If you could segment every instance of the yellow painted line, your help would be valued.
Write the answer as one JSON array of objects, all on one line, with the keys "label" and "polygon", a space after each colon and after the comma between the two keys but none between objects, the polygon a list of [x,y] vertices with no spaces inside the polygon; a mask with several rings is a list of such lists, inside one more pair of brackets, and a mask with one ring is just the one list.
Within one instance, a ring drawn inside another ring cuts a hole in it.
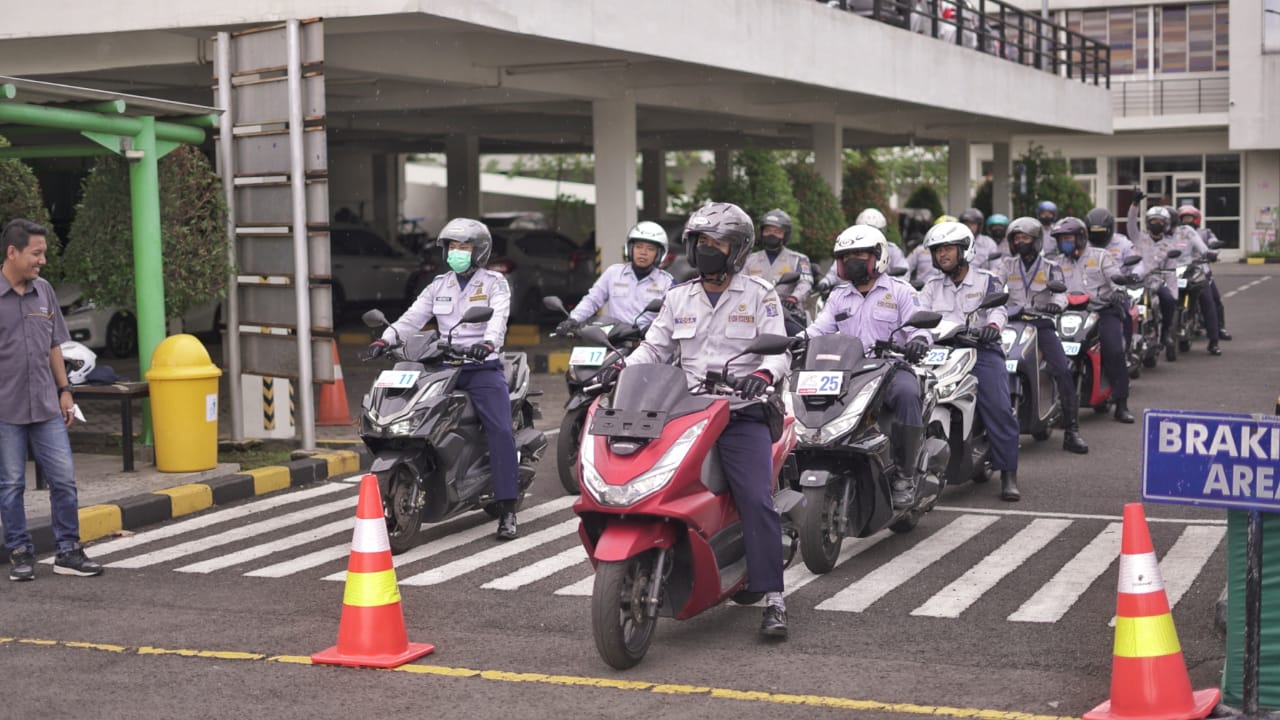
[{"label": "yellow painted line", "polygon": [[359,471],[359,455],[353,451],[343,450],[315,454],[314,458],[326,460],[328,468],[328,476],[333,477]]},{"label": "yellow painted line", "polygon": [[1261,265],[1265,264],[1265,258],[1258,257],[1246,258],[1246,263],[1252,265]]},{"label": "yellow painted line", "polygon": [[370,343],[372,340],[370,333],[350,332],[337,333],[337,340],[339,344],[347,344],[360,345]]},{"label": "yellow painted line", "polygon": [[320,447],[337,447],[362,445],[364,441],[357,439],[321,439],[316,442]]},{"label": "yellow painted line", "polygon": [[538,326],[534,325],[513,325],[508,327],[507,333],[505,339],[505,344],[512,346],[530,346],[540,344],[541,340],[540,330]]},{"label": "yellow painted line", "polygon": [[81,542],[87,542],[107,536],[122,530],[122,515],[119,505],[93,505],[79,508],[79,525]]},{"label": "yellow painted line", "polygon": [[552,374],[562,374],[568,370],[571,352],[567,351],[553,352],[548,355],[548,372]]},{"label": "yellow painted line", "polygon": [[171,498],[172,510],[172,517],[179,517],[206,509],[213,505],[212,489],[206,484],[188,484],[156,491],[155,494],[167,495]]},{"label": "yellow painted line", "polygon": [[249,470],[243,472],[252,476],[254,481],[254,494],[259,495],[290,488],[290,473],[288,468],[283,466],[265,466]]},{"label": "yellow painted line", "polygon": [[[687,695],[772,705],[826,708],[893,714],[984,720],[1075,720],[1068,717],[989,709],[884,702],[822,695],[800,695],[697,686],[665,684],[636,680],[460,668],[434,665],[409,664],[387,671],[442,677],[468,679],[476,678],[492,682],[525,683],[564,687],[589,687],[667,695]],[[144,656],[172,656],[205,659],[254,661],[301,665],[313,664],[308,656],[276,655],[248,652],[158,648],[146,646],[133,648],[107,644],[7,637],[0,637],[0,645],[13,643],[36,647],[58,647]],[[327,668],[335,673],[345,671],[337,668]]]}]

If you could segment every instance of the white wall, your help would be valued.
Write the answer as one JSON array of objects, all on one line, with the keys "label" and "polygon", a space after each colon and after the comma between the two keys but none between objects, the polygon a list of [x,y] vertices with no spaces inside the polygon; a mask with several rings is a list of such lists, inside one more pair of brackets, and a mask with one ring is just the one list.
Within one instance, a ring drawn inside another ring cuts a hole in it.
[{"label": "white wall", "polygon": [[1231,147],[1239,149],[1280,149],[1280,54],[1262,54],[1262,0],[1231,0],[1230,47],[1230,121]]},{"label": "white wall", "polygon": [[1247,251],[1259,250],[1251,235],[1260,210],[1264,207],[1280,207],[1280,151],[1274,150],[1246,152],[1244,185],[1242,186],[1244,214],[1242,218],[1242,247]]}]

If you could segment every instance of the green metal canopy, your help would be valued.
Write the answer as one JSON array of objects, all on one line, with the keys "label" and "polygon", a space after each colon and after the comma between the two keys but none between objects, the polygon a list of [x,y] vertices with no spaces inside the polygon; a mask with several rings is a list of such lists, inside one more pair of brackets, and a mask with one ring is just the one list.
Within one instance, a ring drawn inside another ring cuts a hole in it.
[{"label": "green metal canopy", "polygon": [[[222,111],[216,108],[0,75],[0,134],[10,141],[11,147],[0,148],[0,158],[34,158],[79,157],[113,154],[124,156],[129,162],[140,373],[145,376],[156,346],[164,339],[166,330],[158,177],[158,160],[181,144],[202,144],[206,138],[205,128],[216,128]],[[144,411],[144,435],[150,439],[149,405]]]}]

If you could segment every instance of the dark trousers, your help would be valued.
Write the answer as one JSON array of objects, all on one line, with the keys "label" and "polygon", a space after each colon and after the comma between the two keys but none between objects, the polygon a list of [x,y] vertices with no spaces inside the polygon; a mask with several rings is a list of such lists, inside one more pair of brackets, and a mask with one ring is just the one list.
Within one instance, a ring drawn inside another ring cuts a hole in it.
[{"label": "dark trousers", "polygon": [[1161,312],[1161,338],[1164,343],[1170,341],[1170,333],[1177,309],[1177,300],[1168,286],[1162,285],[1157,294],[1158,299]]},{"label": "dark trousers", "polygon": [[1046,319],[1037,319],[1029,322],[1037,328],[1037,343],[1039,351],[1045,362],[1054,381],[1059,396],[1065,407],[1069,400],[1073,407],[1077,405],[1076,390],[1071,371],[1054,323]]},{"label": "dark trousers", "polygon": [[1209,284],[1217,311],[1218,322],[1220,331],[1226,327],[1225,320],[1225,309],[1221,294],[1213,278],[1210,278]]},{"label": "dark trousers", "polygon": [[1017,458],[1019,427],[1010,402],[1008,373],[1005,363],[1005,355],[999,346],[986,345],[978,348],[976,363],[971,372],[978,380],[977,399],[977,411],[987,431],[991,452],[991,466],[999,471],[1013,471],[1017,469]]},{"label": "dark trousers", "polygon": [[1199,294],[1199,304],[1209,344],[1214,345],[1218,344],[1220,323],[1219,309],[1221,305],[1221,299],[1216,284],[1211,279],[1201,290]]},{"label": "dark trousers", "polygon": [[485,433],[488,444],[494,499],[500,501],[517,499],[518,493],[517,457],[515,448],[508,388],[500,361],[492,360],[483,363],[462,365],[457,382],[457,388],[467,393],[470,397]]},{"label": "dark trousers", "polygon": [[1127,353],[1131,346],[1134,325],[1130,310],[1132,306],[1130,299],[1124,291],[1117,291],[1114,296],[1122,312],[1124,319],[1122,329],[1124,340],[1124,348]]},{"label": "dark trousers", "polygon": [[1130,320],[1123,309],[1115,305],[1111,305],[1098,310],[1099,319],[1098,324],[1101,349],[1101,360],[1102,370],[1110,384],[1113,400],[1126,400],[1129,394],[1129,380],[1125,355],[1125,344],[1123,326]]},{"label": "dark trousers", "polygon": [[918,378],[910,371],[904,368],[900,368],[894,371],[882,402],[884,408],[893,414],[893,421],[900,425],[916,428],[923,427],[922,412],[922,402]]},{"label": "dark trousers", "polygon": [[772,444],[763,406],[756,405],[735,412],[716,444],[733,500],[741,518],[749,580],[748,590],[752,592],[781,592],[783,588],[782,538],[780,514],[774,505],[772,487]]}]

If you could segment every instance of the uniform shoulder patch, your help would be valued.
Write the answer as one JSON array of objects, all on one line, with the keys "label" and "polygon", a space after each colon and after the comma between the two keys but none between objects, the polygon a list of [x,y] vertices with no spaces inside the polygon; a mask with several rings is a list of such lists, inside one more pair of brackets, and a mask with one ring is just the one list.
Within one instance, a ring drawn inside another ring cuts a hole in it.
[{"label": "uniform shoulder patch", "polygon": [[773,290],[774,284],[767,281],[762,278],[752,275],[744,276],[746,280],[751,282],[766,290]]}]

